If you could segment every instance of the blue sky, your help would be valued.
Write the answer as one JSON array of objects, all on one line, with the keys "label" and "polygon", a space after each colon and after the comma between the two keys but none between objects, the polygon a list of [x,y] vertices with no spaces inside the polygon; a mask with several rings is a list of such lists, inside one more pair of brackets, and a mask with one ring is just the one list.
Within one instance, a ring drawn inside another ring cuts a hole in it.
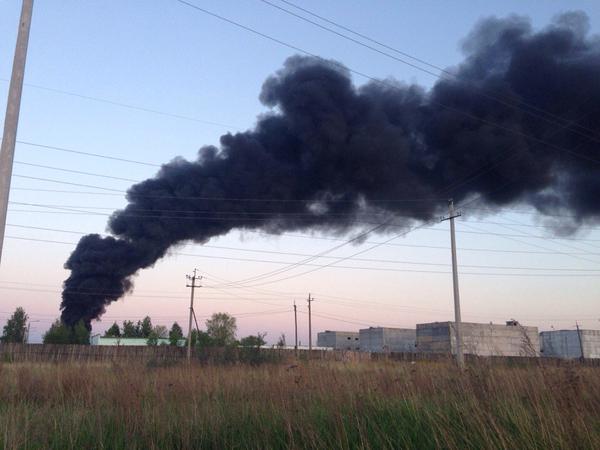
[{"label": "blue sky", "polygon": [[[268,110],[257,100],[262,82],[295,52],[172,1],[35,1],[18,140],[159,164],[179,155],[192,159],[201,145],[216,144],[221,133],[252,128],[257,116]],[[186,323],[187,294],[184,275],[196,267],[208,277],[198,296],[198,317],[222,310],[239,315],[240,335],[266,330],[272,342],[283,332],[293,338],[292,300],[296,299],[304,311],[307,292],[315,292],[315,329],[357,329],[365,325],[413,326],[417,322],[452,319],[451,277],[446,273],[419,273],[405,270],[449,271],[449,250],[413,246],[448,247],[447,222],[393,241],[399,246],[382,246],[360,257],[439,264],[432,266],[360,261],[342,264],[389,270],[327,268],[298,278],[264,286],[265,291],[209,289],[221,279],[242,279],[282,266],[274,263],[212,259],[222,257],[294,262],[302,256],[258,253],[246,250],[314,254],[337,244],[333,241],[290,236],[273,238],[249,233],[221,238],[211,244],[243,250],[224,250],[190,245],[176,251],[200,256],[170,256],[139,275],[135,295],[109,307],[104,320],[93,326],[99,331],[114,321],[151,315],[157,323]],[[518,267],[598,270],[600,236],[596,230],[585,230],[571,241],[475,234],[471,232],[551,236],[530,214],[507,212],[481,218],[476,211],[467,211],[457,225],[459,247],[469,249],[459,253],[460,264],[517,267],[505,270],[460,267],[464,320],[497,322],[514,317],[541,328],[571,328],[576,320],[591,329],[600,327],[597,305],[598,281],[593,276],[563,276],[569,272],[555,270],[556,277],[522,276],[536,272]],[[588,13],[593,33],[600,29],[600,6],[594,1],[325,1],[298,1],[299,5],[444,68],[461,61],[460,43],[477,21],[486,16],[528,15],[536,28],[546,25],[557,13],[578,9]],[[377,77],[390,77],[431,87],[433,77],[313,27],[256,0],[225,1],[192,0],[197,5],[319,55],[338,60],[356,70]],[[61,267],[74,245],[11,239],[7,239],[0,274],[0,323],[19,305],[23,305],[35,322],[33,336],[38,337],[58,314],[60,284],[68,273]],[[114,192],[14,177],[11,202],[99,208],[94,215],[65,214],[39,207],[11,204],[8,223],[86,232],[104,232],[108,212],[125,204],[122,196]],[[32,167],[24,162],[138,180],[154,175],[156,167],[117,162],[18,144],[14,175],[46,178],[125,191],[132,182]],[[5,0],[0,2],[0,97],[4,109],[21,2]],[[9,236],[75,242],[79,235],[8,226]],[[52,89],[168,113],[161,115],[60,93]],[[362,249],[348,246],[334,255],[346,256]],[[305,317],[301,314],[301,339],[306,342]],[[74,193],[27,190],[40,188],[80,192]],[[561,253],[507,253],[500,250]],[[513,232],[496,223],[511,224]],[[492,275],[469,275],[475,272],[496,273]],[[389,237],[374,236],[375,242]]]}]

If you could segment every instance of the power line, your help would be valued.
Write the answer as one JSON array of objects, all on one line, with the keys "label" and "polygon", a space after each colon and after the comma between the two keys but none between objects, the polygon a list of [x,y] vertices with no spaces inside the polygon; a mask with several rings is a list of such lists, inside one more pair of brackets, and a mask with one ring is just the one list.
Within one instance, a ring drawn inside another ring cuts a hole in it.
[{"label": "power line", "polygon": [[[598,261],[593,260],[574,254],[560,251],[556,250],[543,246],[518,239],[514,237],[515,235],[504,234],[500,233],[490,233],[493,235],[497,236],[520,243],[530,246],[546,250],[552,251],[556,254],[562,255],[566,255],[577,259],[597,264]],[[463,223],[460,225],[474,230],[482,230],[480,229],[467,224]],[[477,231],[473,231],[483,234],[486,232]],[[519,237],[527,237],[527,235],[523,236],[517,235]]]},{"label": "power line", "polygon": [[[323,201],[318,198],[299,199],[295,198],[278,198],[264,197],[260,198],[226,197],[186,196],[164,195],[140,195],[136,193],[135,198],[145,198],[194,200],[245,202],[289,203],[318,203]],[[411,203],[426,202],[443,201],[443,198],[429,197],[425,198],[383,199],[367,199],[369,203]],[[59,180],[52,179],[31,177],[22,175],[13,175],[22,178],[26,178],[56,183],[87,187],[96,189],[113,191],[125,194],[126,190],[111,189],[101,186],[72,183]],[[115,179],[113,176],[91,172],[84,172],[50,166],[36,164],[25,162],[19,162],[20,164],[87,175],[104,178]],[[92,195],[118,195],[98,192],[62,191],[50,190],[47,192],[55,192]],[[324,200],[325,203],[344,204],[354,204],[358,203],[359,199],[353,200]],[[116,178],[116,179],[138,183],[145,181],[125,178]],[[32,188],[31,190],[44,192],[44,189]],[[17,190],[25,190],[28,188],[13,188]],[[207,175],[206,178],[212,178]]]},{"label": "power line", "polygon": [[354,237],[339,244],[316,255],[311,256],[303,260],[289,265],[281,269],[268,272],[252,277],[236,281],[237,284],[241,284],[258,281],[275,276],[293,269],[298,266],[302,265],[319,258],[353,242],[359,241],[367,237],[371,233],[381,228],[387,224],[383,223],[375,226],[364,232],[360,233]]},{"label": "power line", "polygon": [[[256,198],[231,198],[217,197],[185,196],[181,197],[177,196],[157,195],[140,195],[136,194],[135,198],[145,198],[195,200],[239,202],[308,202],[319,201],[315,199],[310,200],[286,199],[264,198],[260,199]],[[504,212],[549,217],[581,219],[578,215],[557,214],[548,212],[505,207],[501,208],[495,208],[473,207],[469,206],[469,210],[482,211],[492,213]],[[126,190],[110,189],[118,193],[105,192],[83,191],[64,190],[37,188],[11,187],[11,190],[72,194],[77,195],[86,195],[115,196],[122,197],[126,194]],[[427,199],[374,200],[369,198],[369,202],[422,202],[439,200],[441,201],[446,199]],[[105,189],[105,187],[93,186],[86,185],[84,186],[100,189]],[[338,203],[347,203],[352,201],[335,200]],[[65,183],[59,180],[47,180],[56,183]],[[585,229],[589,227],[578,227],[581,229]],[[40,180],[47,181],[45,178]]]},{"label": "power line", "polygon": [[[304,54],[315,58],[329,65],[346,70],[352,73],[370,80],[376,83],[397,91],[398,87],[392,84],[348,67],[334,61],[329,61],[318,55],[305,50],[295,45],[291,44],[230,19],[215,13],[184,0],[173,0],[179,3],[199,11],[205,14],[235,26],[249,32]],[[431,99],[432,104],[438,105],[443,108],[463,115],[477,121],[494,127],[526,138],[538,143],[544,144],[547,147],[559,151],[568,153],[594,163],[600,164],[600,160],[561,147],[547,142],[543,139],[533,136],[519,130],[513,129],[474,115],[465,111],[447,105]]]},{"label": "power line", "polygon": [[[593,272],[600,272],[600,269],[563,268],[545,267],[497,266],[499,265],[477,265],[461,264],[461,267],[472,268],[497,269],[518,270],[578,271]],[[236,251],[250,253],[270,254],[290,256],[310,257],[314,257],[314,255],[303,253],[253,249],[205,244],[201,248]],[[419,265],[449,267],[449,263],[439,263],[386,259],[362,258],[350,258],[354,261],[396,264]],[[7,224],[7,226],[48,231],[56,231],[81,235],[92,234],[74,231],[60,230],[50,228]],[[77,245],[72,242],[11,236],[11,239],[19,239],[73,245]],[[206,255],[178,252],[174,252],[172,255],[196,257],[206,257],[211,255]],[[343,260],[345,257],[331,256],[324,255],[319,258],[338,260]],[[535,254],[556,254],[556,251],[552,252],[532,252]],[[581,254],[600,255],[600,254],[586,253]],[[445,247],[438,247],[442,249],[447,250]],[[259,261],[264,262],[264,260]]]},{"label": "power line", "polygon": [[[241,129],[240,127],[216,122],[199,119],[194,117],[157,110],[134,105],[93,96],[85,95],[69,91],[39,85],[30,83],[24,83],[26,86],[37,89],[83,99],[112,105],[127,109],[145,112],[169,117],[194,122],[231,129]],[[0,77],[0,81],[8,82],[8,80]]]},{"label": "power line", "polygon": [[[352,266],[343,266],[335,265],[339,262],[351,259],[352,255],[345,257],[340,257],[331,263],[325,264],[301,263],[293,263],[298,267],[302,266],[313,267],[313,269],[283,278],[245,287],[254,287],[294,278],[325,268],[375,271],[381,272],[419,273],[448,274],[452,272],[439,270],[399,269],[380,267]],[[596,271],[585,269],[574,269],[572,270],[585,271],[586,273],[511,273],[485,272],[461,272],[461,274],[473,276],[499,276],[522,277],[593,277],[597,276]],[[288,268],[291,264],[285,261],[270,260],[247,258],[216,256],[195,254],[191,254],[176,252],[175,255],[206,259],[213,259],[229,261],[246,262],[253,262],[286,265]],[[18,236],[11,236],[7,235],[6,239],[12,239],[48,243],[54,243],[75,246],[75,242],[58,241],[46,239],[25,238]],[[569,269],[550,268],[547,270],[566,271],[572,271]],[[526,270],[526,268],[515,268],[512,270]],[[363,253],[371,249],[370,248],[359,253]],[[225,283],[223,287],[231,287]],[[531,270],[538,270],[538,268],[531,268]],[[419,264],[417,263],[406,263],[409,264]],[[242,282],[237,281],[238,284]]]},{"label": "power line", "polygon": [[25,141],[17,140],[16,142],[22,145],[30,146],[35,147],[42,148],[46,150],[52,150],[87,156],[117,161],[121,162],[130,163],[147,166],[154,167],[161,167],[161,165],[137,160],[128,159],[95,153],[90,152],[86,152],[79,150],[69,149],[62,147],[48,145],[36,143]]},{"label": "power line", "polygon": [[[461,251],[474,252],[521,254],[550,255],[555,255],[557,251],[541,251],[519,250],[514,250],[491,248],[458,247],[457,249]],[[316,240],[337,241],[342,242],[346,240],[337,238],[296,234],[291,233],[271,234],[258,231],[244,230],[250,232],[271,237],[278,236]],[[80,235],[94,234],[94,232],[85,232],[61,229],[8,223],[6,226],[20,228]],[[418,248],[446,250],[450,248],[446,246],[394,243],[385,243],[384,246],[393,246],[411,248]],[[249,249],[209,245],[204,243],[203,248],[229,249],[250,252],[258,251]],[[570,255],[589,255],[600,256],[600,253],[586,252],[582,252],[576,253],[567,253]],[[368,241],[363,241],[363,244],[377,244],[380,242]],[[269,251],[260,251],[266,253],[273,253]],[[287,255],[292,253],[285,252]],[[73,243],[67,242],[71,245]]]},{"label": "power line", "polygon": [[122,181],[137,183],[141,181],[141,180],[119,177],[103,174],[98,174],[94,173],[58,167],[31,163],[20,161],[14,161],[15,164],[18,164],[32,167],[41,168],[58,171],[79,174],[84,175],[104,178]]},{"label": "power line", "polygon": [[54,183],[74,186],[90,188],[113,192],[117,192],[124,196],[125,191],[118,189],[114,189],[110,188],[78,183],[62,181],[60,180],[51,179],[40,177],[36,177],[17,174],[13,174],[12,177],[15,178],[20,178]]},{"label": "power line", "polygon": [[[188,220],[213,222],[230,221],[268,223],[271,217],[261,218],[245,217],[246,213],[240,213],[241,217],[221,216],[210,217],[204,216],[178,215],[149,214],[140,214],[124,212],[120,212],[120,216],[131,217],[167,220]],[[523,238],[532,238],[545,240],[560,241],[600,242],[600,239],[595,239],[564,237],[544,236],[529,234],[510,234],[485,231],[474,231],[458,230],[457,233],[467,234],[514,237]],[[110,217],[112,214],[73,209],[67,207],[47,206],[40,204],[31,204],[29,205],[46,208],[57,209],[57,211],[47,211],[20,209],[10,209],[11,212],[37,213],[48,214],[59,214],[90,215]],[[379,228],[387,227],[392,228],[405,228],[407,224],[389,223],[384,223],[356,219],[347,221],[345,225],[354,225],[358,224],[375,225]],[[304,218],[308,221],[319,218],[319,216],[310,215]],[[444,230],[433,228],[426,228],[430,231],[442,231]],[[412,216],[399,216],[405,218],[412,219]],[[273,219],[278,219],[277,214],[273,214]],[[22,202],[9,202],[12,204],[18,204]],[[294,220],[300,219],[300,216]]]},{"label": "power line", "polygon": [[[435,73],[417,65],[397,57],[379,49],[309,19],[305,17],[271,2],[267,0],[259,0],[263,3],[308,23],[352,42],[363,47],[428,74],[434,76],[437,80],[445,77],[439,73]],[[327,22],[369,41],[433,68],[456,81],[463,82],[458,76],[448,71],[428,63],[423,60],[376,41],[364,35],[360,34],[311,12],[303,8],[297,6],[285,0],[280,1],[294,7],[322,20]],[[563,125],[558,122],[506,101],[501,98],[490,95],[481,89],[478,94],[482,96],[493,100],[509,107],[514,108],[554,125]],[[566,120],[540,108],[525,102],[520,99],[511,98],[510,101],[515,100],[531,109],[539,111],[548,116],[558,119],[562,121]],[[590,136],[573,128],[571,131],[594,141],[599,142],[594,136]],[[595,132],[579,125],[579,128],[584,129],[595,134]]]}]

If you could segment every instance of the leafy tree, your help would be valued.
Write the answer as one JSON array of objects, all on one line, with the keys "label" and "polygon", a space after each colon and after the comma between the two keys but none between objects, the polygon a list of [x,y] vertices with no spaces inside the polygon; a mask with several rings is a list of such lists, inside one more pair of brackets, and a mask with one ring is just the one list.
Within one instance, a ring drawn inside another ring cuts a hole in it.
[{"label": "leafy tree", "polygon": [[151,319],[149,316],[146,316],[142,321],[140,326],[139,324],[140,337],[146,338],[150,337],[151,334],[153,330],[153,327]]},{"label": "leafy tree", "polygon": [[43,344],[70,344],[71,334],[69,329],[60,319],[56,319],[47,332],[43,335]]},{"label": "leafy tree", "polygon": [[121,332],[119,326],[115,321],[112,326],[107,329],[104,335],[104,337],[119,337],[121,336]]},{"label": "leafy tree", "polygon": [[240,340],[240,346],[245,347],[254,347],[259,348],[265,345],[266,343],[265,339],[266,333],[259,333],[256,335],[252,335],[245,337]]},{"label": "leafy tree", "polygon": [[207,334],[216,346],[227,346],[235,343],[235,337],[237,329],[236,319],[227,313],[214,313],[211,318],[206,321]]},{"label": "leafy tree", "polygon": [[[147,345],[158,345],[158,341],[167,337],[168,333],[167,328],[161,325],[156,325],[152,330],[149,335],[147,341]],[[161,342],[161,345],[166,344],[163,342]]]},{"label": "leafy tree", "polygon": [[157,334],[153,331],[152,331],[148,337],[147,341],[146,341],[148,346],[154,346],[158,345],[158,340],[159,338]]},{"label": "leafy tree", "polygon": [[136,327],[132,321],[123,321],[123,327],[122,334],[121,336],[125,338],[133,338],[138,337],[138,331]]},{"label": "leafy tree", "polygon": [[86,327],[83,321],[80,320],[71,330],[71,344],[89,345],[90,341],[90,331]]},{"label": "leafy tree", "polygon": [[183,331],[179,324],[176,321],[172,326],[170,331],[169,332],[169,337],[170,345],[176,346],[181,339],[183,339]]},{"label": "leafy tree", "polygon": [[2,336],[0,338],[0,342],[10,343],[25,343],[28,316],[27,315],[22,307],[18,307],[9,319],[4,327]]},{"label": "leafy tree", "polygon": [[90,332],[86,327],[83,321],[79,321],[75,326],[71,328],[66,325],[58,318],[51,326],[49,330],[43,335],[43,342],[46,344],[71,344],[88,345],[90,338]]},{"label": "leafy tree", "polygon": [[217,345],[214,340],[208,333],[203,331],[199,331],[198,333],[197,331],[197,340],[196,345],[200,346],[201,347],[212,347]]},{"label": "leafy tree", "polygon": [[276,346],[279,348],[284,348],[286,345],[286,337],[284,333],[282,333],[278,339]]}]

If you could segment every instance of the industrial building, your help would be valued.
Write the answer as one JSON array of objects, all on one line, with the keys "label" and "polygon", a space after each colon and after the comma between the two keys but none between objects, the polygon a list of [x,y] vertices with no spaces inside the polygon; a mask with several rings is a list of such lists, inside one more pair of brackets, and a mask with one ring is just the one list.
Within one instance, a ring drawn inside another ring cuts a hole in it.
[{"label": "industrial building", "polygon": [[[537,327],[523,326],[516,321],[512,320],[503,325],[497,324],[461,323],[463,347],[463,353],[484,356],[539,356],[539,337]],[[456,353],[456,335],[454,322],[433,322],[435,323],[417,324],[416,332],[417,351],[421,352],[442,353]]]},{"label": "industrial building", "polygon": [[415,329],[390,328],[380,327],[372,327],[359,330],[359,334],[360,350],[367,352],[415,352],[416,334]]},{"label": "industrial building", "polygon": [[317,346],[320,347],[330,348],[342,350],[359,350],[359,333],[350,331],[335,331],[326,330],[326,331],[317,333]]},{"label": "industrial building", "polygon": [[540,332],[541,355],[545,357],[572,358],[600,358],[600,330],[555,330]]}]

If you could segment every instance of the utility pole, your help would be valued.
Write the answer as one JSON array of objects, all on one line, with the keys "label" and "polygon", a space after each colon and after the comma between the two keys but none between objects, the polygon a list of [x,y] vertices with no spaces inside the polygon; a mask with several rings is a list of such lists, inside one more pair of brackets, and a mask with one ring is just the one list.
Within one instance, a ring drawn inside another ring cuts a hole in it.
[{"label": "utility pole", "polygon": [[187,350],[187,356],[188,364],[191,360],[191,348],[192,326],[192,321],[195,317],[194,306],[194,299],[195,287],[202,287],[195,282],[198,281],[203,277],[197,275],[197,269],[194,268],[193,275],[186,275],[187,279],[192,283],[185,286],[191,288],[189,319]]},{"label": "utility pole", "polygon": [[308,310],[309,330],[309,355],[310,357],[310,352],[312,349],[312,328],[311,317],[312,319],[311,312],[311,304],[314,300],[314,298],[312,298],[310,293],[309,292],[307,303],[308,301]]},{"label": "utility pole", "polygon": [[454,218],[461,216],[461,212],[455,212],[454,205],[452,198],[448,202],[448,217],[440,219],[443,221],[446,220],[450,221],[451,246],[452,262],[453,288],[455,319],[456,351],[456,360],[459,367],[463,367],[464,363],[463,345],[461,325],[461,321],[460,300],[458,280],[457,258],[456,249],[455,229]]},{"label": "utility pole", "polygon": [[294,301],[293,307],[294,309],[294,313],[295,333],[295,344],[294,348],[296,357],[298,354],[298,336],[297,317],[297,306],[295,300]]},{"label": "utility pole", "polygon": [[584,350],[582,342],[581,331],[577,322],[576,321],[576,326],[578,337],[581,354],[580,360],[583,362],[585,361]]},{"label": "utility pole", "polygon": [[0,259],[1,261],[6,222],[9,196],[16,139],[26,58],[33,7],[33,0],[23,0],[14,57],[6,110],[3,135],[0,150]]}]

